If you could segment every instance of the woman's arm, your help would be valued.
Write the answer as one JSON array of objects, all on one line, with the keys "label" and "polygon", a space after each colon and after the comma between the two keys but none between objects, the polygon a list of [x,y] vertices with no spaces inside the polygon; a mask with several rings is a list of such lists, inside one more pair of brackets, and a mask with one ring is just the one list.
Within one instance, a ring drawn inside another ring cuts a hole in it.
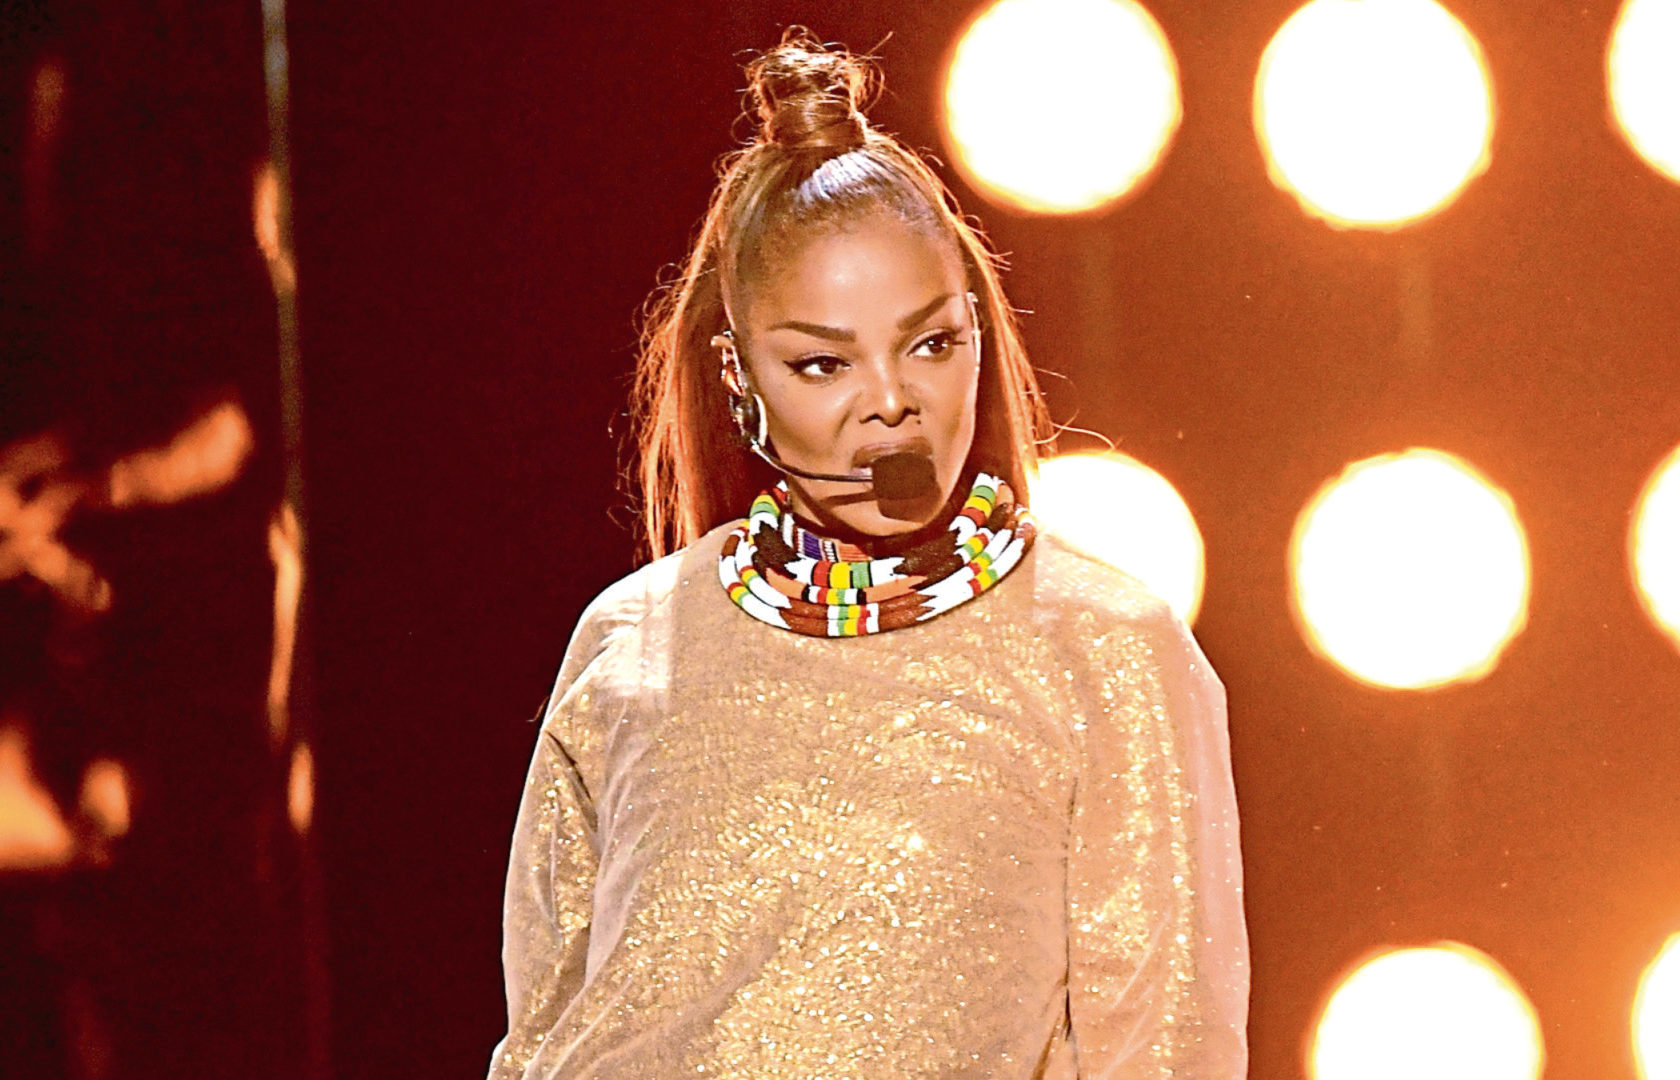
[{"label": "woman's arm", "polygon": [[502,957],[508,1009],[508,1032],[491,1057],[490,1080],[520,1077],[541,1050],[546,1060],[561,1051],[546,1046],[566,1009],[584,984],[600,844],[592,783],[599,789],[601,732],[605,717],[629,700],[640,701],[665,679],[658,661],[670,652],[663,642],[647,649],[639,630],[643,620],[673,589],[679,562],[674,555],[649,565],[606,588],[583,612],[569,642],[549,701],[528,773],[514,832],[505,896]]},{"label": "woman's arm", "polygon": [[1068,864],[1069,1006],[1080,1080],[1171,1077],[1181,1080],[1236,1080],[1246,1075],[1246,1022],[1249,976],[1236,805],[1230,769],[1224,689],[1184,625],[1158,602],[1139,616],[1104,628],[1094,617],[1085,622],[1092,665],[1082,681],[1081,767],[1073,808]]},{"label": "woman's arm", "polygon": [[597,857],[595,815],[578,770],[552,726],[544,724],[530,767],[514,832],[504,904],[502,955],[508,1011],[508,1034],[492,1055],[491,1079],[522,1076],[526,1065],[583,983]]}]

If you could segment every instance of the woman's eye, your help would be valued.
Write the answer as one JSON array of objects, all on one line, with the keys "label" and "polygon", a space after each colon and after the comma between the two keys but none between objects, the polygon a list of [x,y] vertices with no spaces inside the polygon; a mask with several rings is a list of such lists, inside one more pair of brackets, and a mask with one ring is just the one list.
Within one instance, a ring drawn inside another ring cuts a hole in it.
[{"label": "woman's eye", "polygon": [[839,373],[846,366],[844,361],[838,357],[827,355],[818,355],[801,358],[788,363],[789,368],[797,374],[812,378],[827,378]]},{"label": "woman's eye", "polygon": [[954,347],[965,343],[957,337],[956,332],[948,331],[940,331],[930,335],[918,343],[914,351],[922,355],[932,357],[942,357],[950,352]]}]

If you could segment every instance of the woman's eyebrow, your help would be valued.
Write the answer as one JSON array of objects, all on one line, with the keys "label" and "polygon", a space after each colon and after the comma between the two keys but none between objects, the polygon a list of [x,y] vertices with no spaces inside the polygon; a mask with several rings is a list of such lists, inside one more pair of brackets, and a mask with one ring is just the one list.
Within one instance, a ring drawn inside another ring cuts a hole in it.
[{"label": "woman's eyebrow", "polygon": [[787,320],[770,325],[769,330],[792,329],[816,337],[839,342],[852,342],[856,340],[856,331],[831,327],[794,320]]},{"label": "woman's eyebrow", "polygon": [[[793,320],[784,320],[771,325],[768,330],[790,329],[815,337],[838,342],[856,342],[856,333],[852,330]],[[898,325],[899,330],[909,330],[923,322],[949,301],[954,294],[946,293],[936,297],[926,304],[899,320]]]},{"label": "woman's eyebrow", "polygon": [[948,301],[953,297],[953,293],[945,293],[935,298],[925,305],[901,319],[898,324],[899,330],[909,330],[926,320]]}]

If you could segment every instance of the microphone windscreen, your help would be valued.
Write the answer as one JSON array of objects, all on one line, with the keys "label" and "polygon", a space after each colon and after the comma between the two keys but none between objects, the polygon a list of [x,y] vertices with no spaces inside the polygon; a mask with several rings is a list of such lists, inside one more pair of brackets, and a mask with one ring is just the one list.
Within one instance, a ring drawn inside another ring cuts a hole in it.
[{"label": "microphone windscreen", "polygon": [[924,498],[938,491],[938,482],[931,457],[912,451],[903,451],[882,456],[871,462],[870,471],[876,499],[890,501],[906,501]]}]

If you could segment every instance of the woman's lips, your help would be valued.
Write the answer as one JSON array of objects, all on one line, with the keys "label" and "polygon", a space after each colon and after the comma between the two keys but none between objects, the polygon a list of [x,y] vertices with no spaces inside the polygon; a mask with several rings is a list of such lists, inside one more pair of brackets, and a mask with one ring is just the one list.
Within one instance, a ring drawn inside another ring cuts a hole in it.
[{"label": "woman's lips", "polygon": [[877,459],[893,454],[910,453],[930,458],[934,455],[931,442],[924,437],[917,436],[907,439],[888,442],[880,442],[867,444],[854,452],[851,464],[854,469],[868,469]]}]

